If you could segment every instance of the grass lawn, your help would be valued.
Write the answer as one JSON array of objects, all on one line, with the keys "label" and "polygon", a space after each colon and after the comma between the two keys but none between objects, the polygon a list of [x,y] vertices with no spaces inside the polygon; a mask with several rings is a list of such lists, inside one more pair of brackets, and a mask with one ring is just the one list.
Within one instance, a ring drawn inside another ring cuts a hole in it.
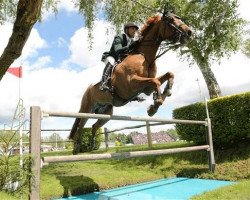
[{"label": "grass lawn", "polygon": [[250,198],[250,180],[246,180],[248,181],[242,181],[233,185],[228,186],[214,190],[215,191],[208,192],[198,196],[193,197],[192,200],[205,200],[203,199],[212,200],[224,199],[227,200],[249,200]]},{"label": "grass lawn", "polygon": [[[168,177],[189,177],[239,181],[240,183],[214,191],[203,196],[195,197],[195,199],[247,199],[250,195],[250,190],[245,189],[250,187],[250,145],[243,145],[229,150],[217,150],[215,153],[215,159],[217,164],[215,173],[209,173],[207,161],[207,152],[203,151],[191,152],[160,156],[152,156],[140,158],[135,158],[129,159],[92,161],[64,163],[51,164],[42,168],[41,173],[41,199],[47,199],[71,195],[75,195],[132,184]],[[129,146],[129,147],[110,148],[109,152],[120,152],[127,151],[146,150],[148,146]],[[154,145],[154,149],[170,148],[177,147],[190,146],[190,143],[177,142],[163,145]],[[56,152],[52,155],[69,155],[71,152]],[[0,199],[9,199],[4,197],[5,193],[0,193]],[[101,153],[105,150],[98,150],[93,153]],[[52,154],[43,154],[43,156],[48,156]]]}]

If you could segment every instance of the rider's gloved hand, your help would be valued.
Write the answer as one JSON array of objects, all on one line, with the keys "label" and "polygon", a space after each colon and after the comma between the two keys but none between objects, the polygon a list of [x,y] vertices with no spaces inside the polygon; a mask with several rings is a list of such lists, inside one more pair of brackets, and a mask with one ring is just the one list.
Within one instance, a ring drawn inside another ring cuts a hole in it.
[{"label": "rider's gloved hand", "polygon": [[132,41],[129,46],[129,50],[133,50],[137,48],[139,44],[139,43],[138,39],[137,41]]}]

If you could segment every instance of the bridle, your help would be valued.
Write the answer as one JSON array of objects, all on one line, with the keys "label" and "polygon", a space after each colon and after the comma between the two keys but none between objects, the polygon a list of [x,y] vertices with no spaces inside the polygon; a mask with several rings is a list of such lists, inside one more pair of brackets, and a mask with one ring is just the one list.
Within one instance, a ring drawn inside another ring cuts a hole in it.
[{"label": "bridle", "polygon": [[[163,44],[161,44],[164,40],[159,34],[155,40],[145,40],[145,36],[148,34],[144,35],[140,40],[140,46],[142,42],[144,43],[143,46],[151,46],[153,41],[155,44],[156,45],[160,45],[160,49],[159,49],[158,53],[152,62],[148,62],[147,59],[148,58],[145,58],[148,63],[149,63],[148,68],[152,68],[151,67],[156,60],[157,59],[169,51],[169,50],[176,49],[181,46],[182,46],[181,39],[183,38],[187,38],[188,36],[188,34],[180,27],[185,24],[182,20],[181,22],[181,18],[176,15],[169,12],[167,14],[163,14],[162,18],[160,19],[165,21],[166,25],[170,27],[174,33],[173,32],[173,37],[167,39],[168,41]],[[178,19],[179,19],[180,22],[177,26],[174,22],[174,17]],[[164,31],[163,35],[165,35],[165,33],[166,29],[164,27]]]},{"label": "bridle", "polygon": [[[165,19],[167,24],[172,30],[174,32],[173,36],[170,40],[175,43],[179,42],[180,44],[181,42],[181,38],[185,38],[189,37],[188,33],[184,31],[181,27],[186,24],[181,20],[181,18],[180,17],[174,14],[170,13],[168,13],[167,16],[164,16]],[[179,19],[179,23],[180,22],[177,26],[174,22],[173,24],[174,19],[175,18]]]}]

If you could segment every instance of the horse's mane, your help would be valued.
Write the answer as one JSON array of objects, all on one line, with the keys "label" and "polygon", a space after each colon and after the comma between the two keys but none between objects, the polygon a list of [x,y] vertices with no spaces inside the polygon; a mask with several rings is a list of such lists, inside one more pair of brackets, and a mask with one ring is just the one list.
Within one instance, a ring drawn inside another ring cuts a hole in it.
[{"label": "horse's mane", "polygon": [[152,16],[148,18],[144,24],[145,25],[141,28],[140,32],[142,37],[143,36],[144,36],[152,26],[154,24],[161,20],[161,16],[159,15],[154,15],[156,16]]}]

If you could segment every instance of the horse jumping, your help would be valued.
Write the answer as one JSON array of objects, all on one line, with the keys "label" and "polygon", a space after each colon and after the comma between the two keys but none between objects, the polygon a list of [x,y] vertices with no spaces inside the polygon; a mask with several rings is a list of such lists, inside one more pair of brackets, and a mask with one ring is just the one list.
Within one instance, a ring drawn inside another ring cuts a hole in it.
[{"label": "horse jumping", "polygon": [[[149,116],[153,116],[157,112],[158,108],[162,105],[166,97],[171,95],[171,89],[173,84],[174,74],[170,72],[156,78],[157,67],[155,63],[157,51],[160,46],[161,42],[167,40],[176,43],[185,44],[190,39],[192,32],[190,28],[176,15],[170,12],[165,12],[162,16],[158,15],[148,18],[141,30],[141,38],[135,51],[131,52],[122,62],[117,65],[113,72],[110,80],[114,93],[101,91],[99,88],[100,84],[92,85],[89,86],[83,95],[79,112],[82,113],[90,113],[107,114],[112,115],[113,111],[113,106],[119,107],[138,97],[139,94],[143,93],[147,95],[153,94],[154,103],[150,105],[147,111]],[[69,136],[70,139],[74,139],[76,145],[80,138],[78,130],[82,130],[87,121],[87,119],[76,118]],[[105,124],[109,120],[102,120],[98,119],[92,127],[92,142],[94,142],[96,131]],[[160,86],[166,81],[168,81],[166,86],[163,92],[161,92]]]}]

